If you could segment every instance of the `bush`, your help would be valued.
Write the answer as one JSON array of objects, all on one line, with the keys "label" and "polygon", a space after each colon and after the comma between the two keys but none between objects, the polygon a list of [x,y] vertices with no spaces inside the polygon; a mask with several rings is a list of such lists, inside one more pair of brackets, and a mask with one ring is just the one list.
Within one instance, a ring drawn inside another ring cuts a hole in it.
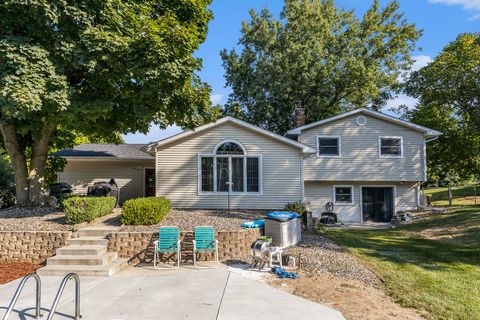
[{"label": "bush", "polygon": [[163,220],[170,211],[170,200],[163,197],[150,197],[148,198],[140,198],[128,200],[123,204],[123,209],[121,219],[122,224],[134,225],[151,225],[156,224]]},{"label": "bush", "polygon": [[302,215],[306,214],[307,211],[304,203],[298,202],[295,202],[291,203],[287,203],[285,206],[285,210],[288,211],[294,212],[299,214]]},{"label": "bush", "polygon": [[0,209],[8,208],[14,206],[16,202],[16,200],[14,192],[11,190],[0,190]]},{"label": "bush", "polygon": [[75,224],[85,222],[90,222],[99,217],[107,215],[111,213],[116,204],[116,197],[83,197],[73,196],[75,197],[70,197],[64,200],[63,204],[66,216],[66,220],[67,224]]}]

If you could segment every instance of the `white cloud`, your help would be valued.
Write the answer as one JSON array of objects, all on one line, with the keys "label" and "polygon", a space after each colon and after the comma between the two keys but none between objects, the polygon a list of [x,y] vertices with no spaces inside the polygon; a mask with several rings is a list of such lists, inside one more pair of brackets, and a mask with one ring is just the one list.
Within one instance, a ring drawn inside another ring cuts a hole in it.
[{"label": "white cloud", "polygon": [[411,67],[411,69],[406,72],[403,73],[398,76],[397,81],[402,82],[406,81],[409,77],[411,73],[411,72],[416,71],[424,67],[433,61],[432,57],[431,57],[427,55],[417,55],[419,56],[414,56],[412,57],[414,61]]},{"label": "white cloud", "polygon": [[432,57],[431,57],[427,55],[420,55],[418,56],[414,56],[413,58],[415,61],[412,66],[412,71],[417,71],[422,68],[424,67],[433,61]]},{"label": "white cloud", "polygon": [[215,105],[216,104],[220,104],[223,98],[223,94],[212,94],[210,97],[211,102]]},{"label": "white cloud", "polygon": [[459,5],[465,10],[477,11],[472,15],[472,16],[467,19],[470,21],[480,19],[480,7],[480,0],[429,0],[429,3],[433,3],[435,4],[437,3],[449,5]]},{"label": "white cloud", "polygon": [[480,0],[429,0],[430,3],[440,3],[450,5],[460,5],[465,9],[469,9],[480,10]]},{"label": "white cloud", "polygon": [[409,110],[410,109],[413,109],[416,105],[418,103],[418,99],[409,96],[404,94],[401,94],[389,100],[386,105],[382,110],[382,111],[387,113],[391,113],[390,110],[402,106],[407,106]]}]

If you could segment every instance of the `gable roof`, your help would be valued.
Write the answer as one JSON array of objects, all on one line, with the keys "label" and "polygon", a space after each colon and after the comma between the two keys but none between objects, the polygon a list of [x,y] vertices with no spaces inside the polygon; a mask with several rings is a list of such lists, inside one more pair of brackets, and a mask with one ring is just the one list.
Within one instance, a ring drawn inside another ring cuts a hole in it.
[{"label": "gable roof", "polygon": [[51,156],[56,156],[66,158],[86,158],[109,159],[138,160],[153,160],[154,156],[144,151],[143,152],[144,144],[100,144],[88,143],[90,144],[83,144],[76,146],[72,149],[65,149],[51,154]]},{"label": "gable roof", "polygon": [[341,119],[354,115],[362,113],[373,117],[393,123],[402,126],[424,133],[425,137],[429,138],[438,136],[442,134],[441,132],[425,127],[391,116],[383,113],[374,111],[365,108],[361,108],[351,111],[332,117],[308,124],[288,131],[286,136],[293,136],[300,135],[304,129],[305,130],[332,122]]},{"label": "gable roof", "polygon": [[241,127],[248,129],[257,133],[268,137],[299,149],[301,149],[303,153],[314,153],[317,151],[315,149],[309,146],[280,135],[274,133],[233,117],[227,116],[212,123],[208,124],[198,127],[191,131],[186,131],[151,144],[147,148],[148,151],[158,147],[166,145],[178,140],[194,135],[198,133],[221,125],[227,123],[233,123]]}]

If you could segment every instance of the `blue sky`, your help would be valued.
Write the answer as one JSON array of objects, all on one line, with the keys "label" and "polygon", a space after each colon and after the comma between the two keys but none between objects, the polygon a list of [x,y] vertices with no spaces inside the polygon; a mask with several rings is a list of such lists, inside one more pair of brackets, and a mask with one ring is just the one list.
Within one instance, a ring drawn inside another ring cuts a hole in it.
[{"label": "blue sky", "polygon": [[[417,27],[424,30],[422,38],[417,43],[418,48],[411,54],[418,60],[414,66],[415,70],[425,65],[441,51],[443,47],[456,38],[459,33],[480,31],[480,0],[400,0],[401,9],[405,14],[408,21],[416,23]],[[203,60],[203,68],[200,74],[202,79],[211,85],[212,89],[211,99],[215,103],[225,103],[229,93],[229,88],[225,88],[224,73],[219,53],[224,48],[231,49],[236,47],[240,34],[241,22],[249,19],[249,10],[253,8],[257,11],[265,7],[278,16],[283,6],[283,0],[214,0],[210,8],[213,12],[215,18],[210,22],[208,36],[195,55]],[[144,143],[161,139],[181,131],[178,127],[171,127],[165,130],[152,127],[148,135],[138,134],[129,134],[124,136],[125,142],[130,143]],[[337,6],[355,10],[358,15],[362,15],[370,6],[373,0],[337,0]],[[400,96],[389,103],[389,107],[403,104],[414,105],[416,101],[406,96]],[[381,1],[383,5],[390,1]]]}]

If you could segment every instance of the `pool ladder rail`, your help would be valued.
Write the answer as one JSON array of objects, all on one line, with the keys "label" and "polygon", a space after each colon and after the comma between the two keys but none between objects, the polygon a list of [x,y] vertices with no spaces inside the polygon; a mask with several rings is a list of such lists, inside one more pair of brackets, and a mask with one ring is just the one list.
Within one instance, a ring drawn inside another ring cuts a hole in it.
[{"label": "pool ladder rail", "polygon": [[[30,278],[34,278],[36,281],[36,296],[35,319],[40,320],[42,316],[41,311],[41,278],[35,273],[33,273],[28,275],[23,278],[18,286],[6,312],[1,320],[7,320],[9,317],[26,283]],[[78,320],[81,318],[80,311],[80,280],[79,276],[75,273],[68,273],[63,279],[60,285],[47,318],[47,320],[53,319],[55,312],[68,280],[72,278],[75,280],[75,313],[74,320]]]}]

